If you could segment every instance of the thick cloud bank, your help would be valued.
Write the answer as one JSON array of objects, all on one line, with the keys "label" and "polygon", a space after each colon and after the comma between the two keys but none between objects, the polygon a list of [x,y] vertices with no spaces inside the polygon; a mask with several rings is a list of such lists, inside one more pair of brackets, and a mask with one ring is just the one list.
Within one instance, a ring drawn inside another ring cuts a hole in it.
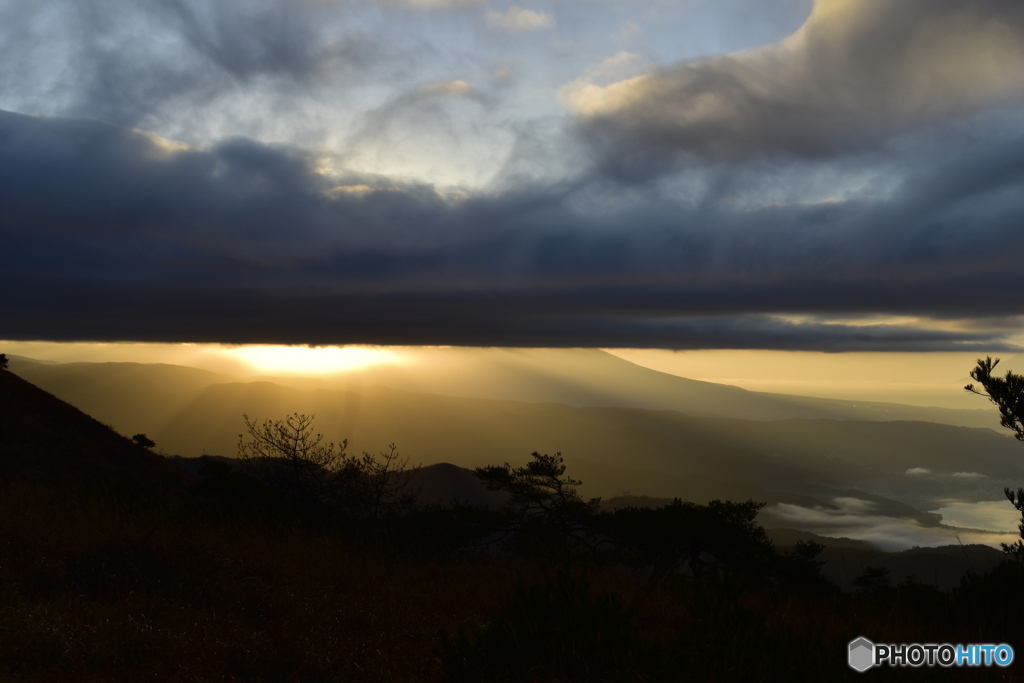
[{"label": "thick cloud bank", "polygon": [[[641,201],[607,194],[615,188],[601,178],[550,186],[443,197],[428,186],[400,185],[383,178],[326,176],[312,154],[233,138],[207,150],[169,144],[154,136],[94,121],[38,118],[4,112],[0,117],[0,285],[6,293],[1,336],[9,338],[486,344],[515,345],[917,349],[1009,348],[998,325],[871,325],[834,319],[876,313],[939,320],[1022,314],[1024,236],[1019,227],[1023,157],[1000,144],[980,147],[958,168],[939,168],[917,179],[892,198],[758,206],[706,205],[651,192]],[[983,179],[971,163],[989,169]]]},{"label": "thick cloud bank", "polygon": [[[21,339],[871,350],[1018,351],[1024,304],[1024,10],[1017,0],[820,0],[812,6],[793,0],[734,0],[726,3],[569,2],[498,9],[467,0],[333,2],[173,0],[89,3],[59,0],[0,7],[0,338]],[[746,13],[760,26],[719,41],[701,39]],[[758,18],[775,12],[788,15],[774,34]],[[702,59],[680,47],[694,43],[719,52]],[[656,68],[659,53],[677,61]]]}]

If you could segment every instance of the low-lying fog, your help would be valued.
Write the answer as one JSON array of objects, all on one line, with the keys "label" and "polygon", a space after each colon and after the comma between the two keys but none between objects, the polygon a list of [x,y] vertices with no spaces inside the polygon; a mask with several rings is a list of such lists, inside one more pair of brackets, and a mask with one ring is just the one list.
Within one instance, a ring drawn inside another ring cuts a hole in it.
[{"label": "low-lying fog", "polygon": [[884,550],[893,551],[905,550],[916,546],[929,547],[958,544],[983,544],[999,548],[1001,543],[1011,544],[1020,537],[1017,527],[1021,520],[1021,515],[1006,499],[975,502],[953,502],[929,512],[938,516],[934,525],[925,524],[918,519],[877,514],[875,503],[855,498],[837,498],[832,501],[833,507],[820,506],[809,508],[793,504],[779,503],[768,507],[761,513],[762,524],[768,527],[791,527],[829,537],[842,537],[866,541]]}]

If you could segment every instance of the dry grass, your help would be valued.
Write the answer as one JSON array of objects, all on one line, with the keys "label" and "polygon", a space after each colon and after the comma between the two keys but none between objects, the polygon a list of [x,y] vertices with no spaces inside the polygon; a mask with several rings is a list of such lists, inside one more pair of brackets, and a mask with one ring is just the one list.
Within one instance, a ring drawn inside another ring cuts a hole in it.
[{"label": "dry grass", "polygon": [[[368,534],[322,533],[242,520],[224,521],[193,505],[146,505],[95,494],[80,498],[25,484],[0,489],[0,681],[432,681],[442,673],[436,653],[440,631],[477,633],[515,601],[517,587],[541,581],[543,562],[520,559],[488,560],[472,554],[429,555]],[[815,680],[852,678],[844,662],[846,642],[859,634],[884,642],[977,642],[978,624],[960,618],[953,607],[923,612],[904,603],[839,595],[813,596],[776,590],[711,591],[680,578],[652,583],[642,572],[612,563],[575,558],[575,573],[586,567],[593,594],[612,594],[629,607],[644,638],[680,655],[679,671],[666,671],[663,680]],[[932,672],[954,680],[1017,673],[1012,670]],[[1004,633],[1000,641],[1013,642],[1014,634]],[[914,673],[895,669],[887,675]]]},{"label": "dry grass", "polygon": [[40,489],[13,487],[0,494],[0,677],[21,680],[289,680],[404,681],[436,678],[437,665],[432,653],[440,630],[475,627],[498,609],[529,571],[521,566],[483,562],[470,558],[413,560],[399,552],[371,547],[366,541],[251,525],[206,522],[185,510],[135,509],[109,501],[64,499]]}]

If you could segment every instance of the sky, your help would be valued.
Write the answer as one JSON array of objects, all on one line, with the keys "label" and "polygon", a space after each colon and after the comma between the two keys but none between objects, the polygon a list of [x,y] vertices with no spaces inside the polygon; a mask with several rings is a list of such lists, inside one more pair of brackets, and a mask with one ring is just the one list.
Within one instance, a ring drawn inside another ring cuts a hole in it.
[{"label": "sky", "polygon": [[1015,0],[446,0],[0,0],[0,340],[587,347],[840,352],[928,352],[1013,355],[1024,345],[1024,5]]}]

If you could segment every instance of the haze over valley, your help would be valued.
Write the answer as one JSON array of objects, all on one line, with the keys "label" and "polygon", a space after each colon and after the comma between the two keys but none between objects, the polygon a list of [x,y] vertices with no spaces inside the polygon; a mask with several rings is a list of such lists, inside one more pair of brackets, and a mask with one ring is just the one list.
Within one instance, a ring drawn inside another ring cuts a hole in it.
[{"label": "haze over valley", "polygon": [[348,440],[350,452],[376,451],[396,442],[402,453],[423,464],[450,463],[467,469],[500,462],[523,463],[531,452],[562,453],[585,495],[611,498],[628,494],[706,502],[712,499],[757,500],[770,504],[761,514],[764,525],[866,540],[887,550],[970,541],[996,544],[1012,540],[1018,514],[1001,497],[1002,488],[1024,478],[1024,460],[1019,443],[999,431],[994,409],[962,410],[810,398],[757,392],[660,373],[599,350],[433,348],[419,350],[417,360],[367,366],[323,378],[294,376],[238,376],[178,365],[106,362],[80,363],[46,362],[13,355],[11,370],[125,434],[146,433],[163,453],[191,457],[207,454],[235,457],[243,412],[256,420],[277,419],[294,412],[316,414],[316,428],[334,441]]}]

